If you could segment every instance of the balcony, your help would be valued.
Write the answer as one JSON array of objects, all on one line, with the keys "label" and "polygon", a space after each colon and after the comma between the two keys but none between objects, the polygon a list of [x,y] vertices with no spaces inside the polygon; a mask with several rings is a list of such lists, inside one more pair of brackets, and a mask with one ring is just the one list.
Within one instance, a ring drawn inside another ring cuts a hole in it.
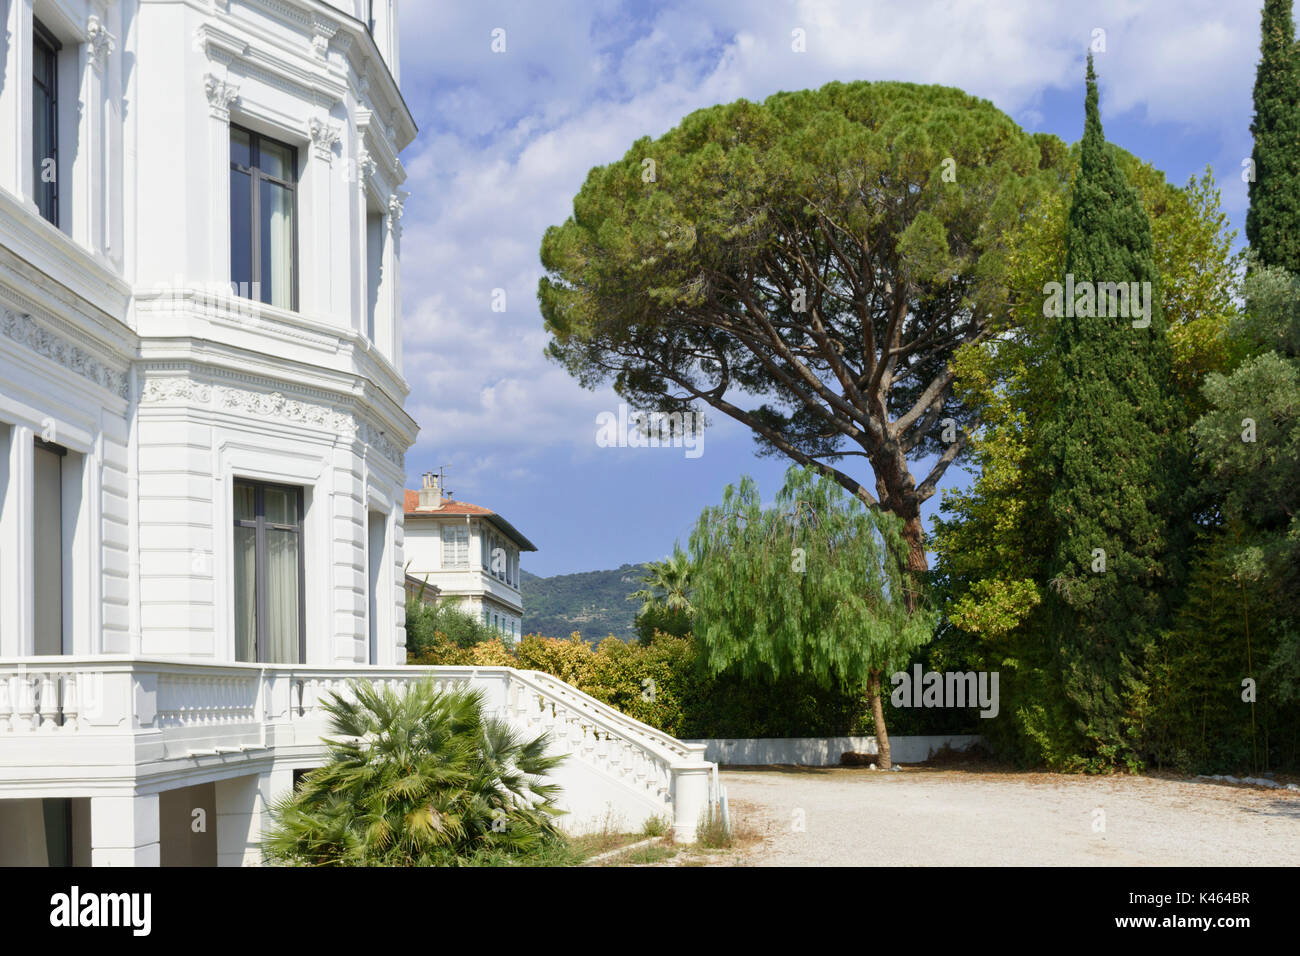
[{"label": "balcony", "polygon": [[487,710],[530,735],[550,733],[553,752],[569,755],[553,778],[563,788],[566,829],[577,833],[597,826],[610,809],[634,826],[654,815],[671,818],[678,839],[693,841],[697,821],[710,799],[713,765],[703,760],[704,745],[685,744],[606,705],[549,675],[503,667],[400,667],[215,664],[118,656],[72,657],[60,656],[0,660],[0,797],[78,796],[108,784],[152,786],[163,780],[178,786],[267,770],[273,765],[307,768],[324,762],[328,717],[322,706],[333,691],[347,695],[350,680],[361,678],[397,688],[431,676],[438,688],[469,687],[484,691]]}]

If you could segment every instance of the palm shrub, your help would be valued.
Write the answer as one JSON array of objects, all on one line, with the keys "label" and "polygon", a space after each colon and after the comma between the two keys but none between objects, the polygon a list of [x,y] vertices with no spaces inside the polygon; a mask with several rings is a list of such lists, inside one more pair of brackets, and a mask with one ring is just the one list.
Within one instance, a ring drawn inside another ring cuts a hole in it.
[{"label": "palm shrub", "polygon": [[559,788],[543,779],[564,757],[546,755],[547,734],[526,741],[505,722],[485,715],[483,692],[471,690],[438,691],[429,679],[399,691],[354,680],[349,695],[334,694],[324,706],[331,724],[328,763],[306,775],[296,790],[272,804],[272,826],[262,845],[267,861],[285,865],[324,866],[403,866],[456,865],[486,854],[524,855],[543,851],[562,840],[554,822]]},{"label": "palm shrub", "polygon": [[627,596],[628,601],[642,601],[636,620],[636,628],[641,644],[650,644],[657,632],[682,637],[691,632],[693,611],[690,601],[692,569],[690,557],[676,544],[671,556],[660,562],[651,562],[646,565],[647,572],[640,580],[646,586]]}]

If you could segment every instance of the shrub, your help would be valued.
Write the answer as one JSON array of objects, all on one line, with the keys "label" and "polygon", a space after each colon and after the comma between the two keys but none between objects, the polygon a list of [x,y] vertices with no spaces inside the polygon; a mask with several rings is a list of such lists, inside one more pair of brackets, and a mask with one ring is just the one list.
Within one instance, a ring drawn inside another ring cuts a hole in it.
[{"label": "shrub", "polygon": [[439,691],[428,680],[400,691],[353,681],[351,699],[336,693],[324,706],[330,717],[331,737],[328,763],[306,775],[296,790],[272,804],[272,826],[262,845],[267,861],[287,865],[328,866],[393,866],[458,865],[483,859],[551,852],[562,839],[554,823],[556,786],[542,780],[564,757],[546,755],[547,736],[524,740],[505,722],[485,715],[482,691]]},{"label": "shrub", "polygon": [[649,643],[626,643],[611,636],[593,647],[576,633],[566,640],[527,634],[512,648],[495,639],[464,650],[442,640],[410,663],[451,665],[510,666],[549,673],[629,715],[677,737],[769,737],[834,735],[864,731],[869,728],[866,703],[861,690],[825,691],[809,680],[787,679],[774,682],[741,678],[738,674],[709,675],[701,664],[695,639],[656,632]]}]

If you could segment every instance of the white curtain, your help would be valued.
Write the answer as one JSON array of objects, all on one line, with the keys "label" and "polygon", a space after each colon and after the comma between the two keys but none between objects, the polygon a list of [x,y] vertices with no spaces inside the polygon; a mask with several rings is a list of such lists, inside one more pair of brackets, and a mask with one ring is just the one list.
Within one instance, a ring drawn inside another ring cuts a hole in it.
[{"label": "white curtain", "polygon": [[299,538],[296,532],[267,530],[267,570],[268,661],[278,663],[297,663],[299,648]]},{"label": "white curtain", "polygon": [[34,542],[34,620],[35,636],[34,653],[42,655],[55,655],[63,653],[63,570],[64,560],[62,514],[62,456],[38,445],[34,450],[33,524]]},{"label": "white curtain", "polygon": [[255,586],[256,564],[256,528],[236,526],[234,530],[236,660],[250,662],[257,661],[255,644],[256,626]]},{"label": "white curtain", "polygon": [[448,568],[467,568],[469,563],[468,552],[468,529],[462,526],[443,527],[443,567]]},{"label": "white curtain", "polygon": [[269,266],[271,290],[271,304],[287,309],[292,307],[293,217],[292,197],[289,191],[275,184],[263,182],[262,193],[263,214],[267,223],[265,234],[269,240],[267,248],[263,249],[264,269]]}]

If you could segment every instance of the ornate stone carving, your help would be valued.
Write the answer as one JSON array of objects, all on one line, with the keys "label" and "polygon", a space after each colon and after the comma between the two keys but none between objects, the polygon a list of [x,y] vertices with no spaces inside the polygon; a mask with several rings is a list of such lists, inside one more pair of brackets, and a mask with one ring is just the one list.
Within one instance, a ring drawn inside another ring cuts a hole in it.
[{"label": "ornate stone carving", "polygon": [[358,147],[357,163],[358,183],[360,188],[364,190],[366,182],[375,172],[377,165],[374,159],[364,145]]},{"label": "ornate stone carving", "polygon": [[125,371],[112,368],[98,361],[85,351],[38,324],[30,315],[18,313],[5,309],[0,327],[5,336],[66,368],[123,399],[128,398],[128,379]]},{"label": "ornate stone carving", "polygon": [[317,155],[324,160],[330,160],[334,147],[340,142],[341,127],[319,118],[313,117],[309,122],[309,134]]},{"label": "ornate stone carving", "polygon": [[205,91],[209,104],[211,115],[215,118],[228,121],[230,108],[239,96],[238,87],[209,73],[204,76],[204,83]]},{"label": "ornate stone carving", "polygon": [[404,452],[387,438],[386,434],[377,428],[362,420],[359,427],[358,435],[362,441],[381,455],[401,468],[405,468]]},{"label": "ornate stone carving", "polygon": [[211,398],[211,388],[206,384],[184,377],[169,377],[165,378],[151,378],[145,383],[141,397],[141,404],[165,404],[186,403],[207,404]]},{"label": "ornate stone carving", "polygon": [[150,378],[145,383],[141,397],[141,405],[195,404],[204,405],[214,403],[216,407],[252,416],[312,427],[336,433],[345,440],[360,440],[373,450],[401,468],[405,467],[405,453],[381,430],[353,412],[340,410],[321,404],[290,398],[277,391],[267,392],[237,386],[211,385],[186,376],[172,373]]},{"label": "ornate stone carving", "polygon": [[288,422],[304,424],[335,431],[347,438],[353,437],[358,429],[353,416],[322,405],[287,398],[279,392],[266,393],[224,386],[217,389],[219,403],[225,407],[260,417],[281,419]]},{"label": "ornate stone carving", "polygon": [[409,194],[402,192],[390,196],[388,200],[388,226],[395,236],[400,237],[401,233],[401,219],[403,214],[404,202]]},{"label": "ornate stone carving", "polygon": [[318,16],[313,16],[312,24],[313,36],[311,43],[316,56],[323,59],[327,57],[331,39],[335,36],[338,30],[338,24],[328,19]]},{"label": "ornate stone carving", "polygon": [[102,70],[115,47],[115,38],[111,35],[98,16],[92,15],[88,19],[86,33],[86,39],[89,61],[93,68],[98,71]]}]

